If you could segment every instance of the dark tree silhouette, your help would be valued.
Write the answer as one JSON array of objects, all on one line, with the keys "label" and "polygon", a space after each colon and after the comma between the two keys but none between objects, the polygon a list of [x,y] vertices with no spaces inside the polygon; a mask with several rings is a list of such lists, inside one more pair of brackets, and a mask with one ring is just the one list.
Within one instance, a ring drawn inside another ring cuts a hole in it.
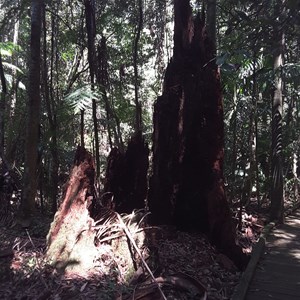
[{"label": "dark tree silhouette", "polygon": [[106,172],[106,181],[104,191],[109,196],[113,195],[116,206],[116,211],[124,213],[122,212],[130,213],[134,209],[140,209],[145,207],[145,201],[147,194],[147,180],[148,160],[149,152],[147,143],[145,142],[141,132],[137,132],[130,140],[125,153],[121,152],[118,148],[113,148],[108,158],[108,164]]},{"label": "dark tree silhouette", "polygon": [[207,37],[204,25],[204,16],[193,17],[191,8],[188,0],[175,0],[174,52],[173,57],[166,70],[163,93],[156,101],[154,113],[153,155],[153,173],[150,184],[149,201],[149,207],[152,214],[152,221],[156,224],[176,224],[180,229],[200,231],[206,233],[217,247],[233,259],[240,268],[244,267],[247,260],[240,249],[235,243],[235,237],[229,208],[224,191],[223,177],[224,129],[222,99],[219,74],[215,61],[213,44]]}]

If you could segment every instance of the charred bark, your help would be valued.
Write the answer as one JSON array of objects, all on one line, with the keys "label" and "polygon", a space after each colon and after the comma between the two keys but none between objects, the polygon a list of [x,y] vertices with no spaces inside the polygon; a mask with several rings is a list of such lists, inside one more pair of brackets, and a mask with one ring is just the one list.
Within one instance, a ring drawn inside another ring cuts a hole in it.
[{"label": "charred bark", "polygon": [[147,194],[147,183],[148,159],[149,152],[147,142],[146,144],[141,133],[138,133],[133,136],[129,142],[125,153],[120,152],[117,148],[113,148],[108,159],[108,166],[106,172],[106,180],[104,192],[112,195],[116,206],[116,211],[124,213],[132,212],[133,209],[140,209],[145,207],[145,201]]},{"label": "charred bark", "polygon": [[175,0],[174,56],[167,68],[165,77],[163,95],[157,99],[154,111],[153,158],[153,173],[150,184],[149,205],[153,222],[157,224],[176,224],[180,229],[205,232],[216,246],[234,260],[239,267],[243,268],[245,258],[240,248],[236,246],[229,208],[224,191],[223,177],[224,131],[222,99],[219,74],[213,55],[214,44],[206,37],[203,17],[198,16],[194,19],[188,0]]},{"label": "charred bark", "polygon": [[[123,185],[123,181],[125,178],[125,155],[117,147],[111,148],[111,150],[109,155],[107,159],[107,165],[105,178],[104,193],[102,196],[102,202],[108,198],[110,202],[113,196],[113,202],[119,204],[124,196]],[[106,203],[102,203],[106,206]]]},{"label": "charred bark", "polygon": [[[47,262],[61,272],[71,275],[79,275],[82,277],[89,277],[95,274],[99,274],[99,262],[105,259],[99,249],[108,242],[111,246],[113,251],[117,257],[121,256],[128,267],[128,274],[132,274],[139,265],[140,259],[132,249],[131,243],[135,243],[139,242],[140,247],[144,247],[145,243],[145,233],[141,232],[127,237],[127,231],[133,232],[133,229],[140,224],[140,220],[136,216],[124,216],[124,219],[113,210],[112,207],[104,206],[99,203],[95,206],[96,198],[94,185],[96,173],[93,160],[92,155],[83,148],[78,146],[72,171],[65,192],[63,196],[61,205],[55,216],[47,236],[47,249],[46,256]],[[124,220],[128,221],[135,227],[130,228],[130,224],[123,230]],[[112,228],[119,228],[119,234]],[[107,240],[106,243],[103,238]]]},{"label": "charred bark", "polygon": [[[89,208],[91,204],[93,192],[95,173],[93,158],[84,148],[78,146],[75,157],[74,166],[68,182],[61,206],[57,212],[48,234],[47,239],[47,257],[51,264],[64,270],[68,268],[73,270],[78,267],[78,270],[88,268],[92,265],[93,261],[92,257],[94,246],[94,236],[91,230],[92,220],[89,214]],[[85,253],[86,257],[82,258],[82,253]]]}]

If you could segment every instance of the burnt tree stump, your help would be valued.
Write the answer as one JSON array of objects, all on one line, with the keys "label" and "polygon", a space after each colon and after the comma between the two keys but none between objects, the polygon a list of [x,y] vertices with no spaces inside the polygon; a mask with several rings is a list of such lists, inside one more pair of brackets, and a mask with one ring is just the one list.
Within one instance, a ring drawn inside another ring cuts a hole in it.
[{"label": "burnt tree stump", "polygon": [[55,267],[64,271],[71,271],[83,273],[86,270],[93,267],[93,258],[96,254],[96,248],[94,244],[94,233],[91,228],[94,220],[90,217],[89,208],[93,198],[93,194],[95,171],[92,155],[83,148],[78,146],[75,156],[74,165],[70,175],[63,198],[62,202],[54,218],[47,236],[47,249],[46,256],[48,261]]},{"label": "burnt tree stump", "polygon": [[147,194],[147,175],[149,162],[148,161],[149,152],[148,147],[141,132],[134,134],[128,143],[127,149],[125,153],[120,152],[116,147],[112,149],[108,158],[108,164],[106,172],[106,180],[104,189],[104,193],[108,193],[108,196],[113,194],[113,199],[116,206],[115,210],[121,213],[129,213],[136,209],[141,209],[145,207],[145,201]]},{"label": "burnt tree stump", "polygon": [[224,191],[223,174],[224,136],[223,107],[219,71],[215,63],[212,44],[205,32],[204,19],[199,14],[194,18],[188,0],[175,0],[174,52],[173,57],[167,68],[164,80],[163,94],[157,100],[154,107],[153,160],[153,173],[150,181],[149,206],[154,224],[172,224],[184,230],[192,230],[206,233],[217,247],[231,258],[240,268],[244,267],[247,261],[241,250],[235,243],[235,234],[233,229],[230,211]]}]

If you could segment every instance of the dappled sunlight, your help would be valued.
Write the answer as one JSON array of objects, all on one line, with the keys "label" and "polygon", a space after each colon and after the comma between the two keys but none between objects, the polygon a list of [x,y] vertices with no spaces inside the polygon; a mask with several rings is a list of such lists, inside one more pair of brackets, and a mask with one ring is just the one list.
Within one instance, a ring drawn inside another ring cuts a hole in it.
[{"label": "dappled sunlight", "polygon": [[299,219],[294,219],[290,221],[290,225],[291,224],[299,226],[300,229],[300,215],[299,217],[298,215]]},{"label": "dappled sunlight", "polygon": [[285,231],[280,231],[276,230],[275,232],[274,230],[274,236],[277,238],[295,238],[296,236],[295,234],[289,233]]},{"label": "dappled sunlight", "polygon": [[300,255],[299,248],[295,249],[292,249],[287,251],[287,253],[293,257],[293,258],[297,259],[297,262],[295,262],[299,264],[300,267]]},{"label": "dappled sunlight", "polygon": [[299,211],[298,211],[286,218],[285,223],[277,226],[270,234],[267,238],[266,249],[265,254],[261,260],[259,266],[256,270],[248,292],[248,297],[245,299],[273,299],[300,299],[300,293],[299,287],[300,283],[299,277],[300,267],[300,236],[299,215]]}]

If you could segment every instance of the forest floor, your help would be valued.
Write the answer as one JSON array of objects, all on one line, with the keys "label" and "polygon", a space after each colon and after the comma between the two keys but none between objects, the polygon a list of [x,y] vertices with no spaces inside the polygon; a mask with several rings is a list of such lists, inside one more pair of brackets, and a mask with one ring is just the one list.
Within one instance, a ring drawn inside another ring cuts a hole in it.
[{"label": "forest floor", "polygon": [[[121,257],[113,257],[108,248],[103,247],[102,256],[106,257],[103,265],[98,274],[94,273],[90,276],[68,276],[60,274],[44,262],[46,246],[46,235],[52,220],[41,216],[30,231],[15,227],[11,228],[0,227],[0,238],[2,242],[0,246],[0,299],[67,299],[113,299],[117,300],[134,299],[146,300],[159,299],[160,295],[157,296],[157,288],[148,280],[142,276],[135,276],[130,280],[126,280],[126,266]],[[168,299],[202,299],[200,295],[196,296],[188,292],[192,284],[206,290],[208,299],[213,300],[230,299],[234,289],[240,278],[241,274],[230,259],[220,253],[212,246],[204,235],[180,232],[174,229],[162,228],[163,233],[157,243],[157,251],[159,262],[159,269],[152,272],[159,274],[163,283],[162,290]],[[262,221],[258,218],[243,212],[242,221],[242,228],[238,234],[238,242],[243,247],[244,251],[250,253],[253,245],[256,241],[262,227]]]}]

